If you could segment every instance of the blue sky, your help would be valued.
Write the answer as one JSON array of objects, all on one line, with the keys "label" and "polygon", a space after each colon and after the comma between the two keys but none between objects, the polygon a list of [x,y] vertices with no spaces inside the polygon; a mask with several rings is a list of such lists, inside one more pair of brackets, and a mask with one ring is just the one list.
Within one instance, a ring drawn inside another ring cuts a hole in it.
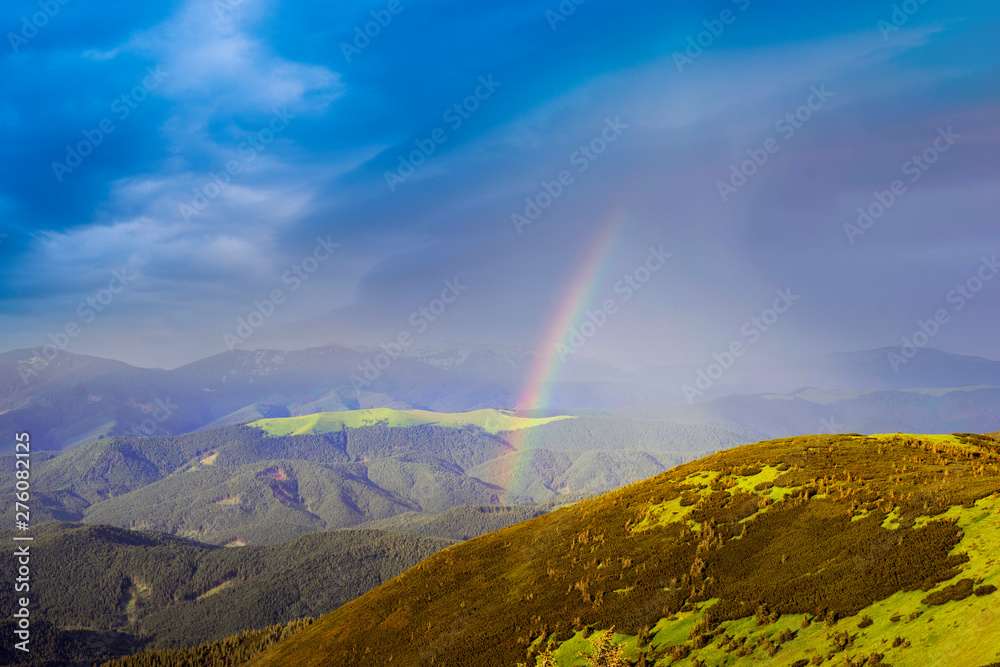
[{"label": "blue sky", "polygon": [[[615,296],[615,284],[642,264],[651,245],[674,253],[670,262],[610,318],[579,353],[629,366],[706,360],[741,336],[741,325],[770,306],[775,290],[789,288],[802,298],[759,342],[772,351],[823,352],[893,346],[942,308],[954,315],[934,338],[933,347],[995,359],[1000,280],[987,284],[959,310],[948,295],[1000,249],[997,209],[1000,135],[999,5],[973,2],[896,3],[700,2],[582,2],[539,1],[506,3],[213,0],[147,3],[17,0],[0,8],[0,234],[0,349],[37,348],[75,323],[68,350],[167,368],[228,349],[224,337],[277,289],[285,298],[241,346],[294,348],[326,343],[377,345],[413,328],[409,317],[440,295],[445,279],[469,286],[415,341],[534,344],[571,289],[575,271],[608,225],[618,229],[589,289],[585,310]],[[537,220],[518,231],[511,218],[566,169],[575,178]],[[849,228],[897,180],[903,185],[891,206],[861,234]],[[296,287],[288,272],[316,253],[318,237],[340,246]],[[628,128],[593,161],[575,152],[599,137],[609,118]],[[391,189],[385,177],[421,144],[435,151]],[[731,173],[754,155],[768,157],[743,181]],[[936,160],[914,171],[911,157],[925,153]],[[374,38],[353,42],[366,25]],[[133,278],[114,283],[124,266]]]}]

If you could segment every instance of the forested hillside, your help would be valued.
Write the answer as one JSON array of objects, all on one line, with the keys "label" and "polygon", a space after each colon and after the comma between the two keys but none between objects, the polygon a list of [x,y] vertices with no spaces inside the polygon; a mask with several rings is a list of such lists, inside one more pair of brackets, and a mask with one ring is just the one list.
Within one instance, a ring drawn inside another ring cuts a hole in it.
[{"label": "forested hillside", "polygon": [[[536,504],[564,497],[596,494],[655,474],[703,453],[723,432],[649,421],[585,416],[555,420],[530,420],[493,410],[449,416],[425,412],[363,411],[324,417],[267,420],[268,427],[228,426],[175,437],[110,437],[33,464],[34,520],[53,519],[158,531],[211,543],[277,544],[310,532],[355,526],[411,512],[439,513],[460,505]],[[0,490],[13,490],[12,465],[0,470]],[[1,510],[10,521],[12,506]],[[288,435],[269,435],[276,428]]]},{"label": "forested hillside", "polygon": [[[115,641],[124,647],[187,647],[302,617],[321,615],[376,587],[455,541],[406,534],[367,530],[316,533],[285,544],[266,547],[222,548],[157,533],[124,530],[110,527],[51,522],[37,527],[32,545],[32,625],[41,631],[32,644],[39,654],[77,643],[86,632],[104,634],[102,641]],[[14,610],[13,590],[5,590],[0,596],[0,613],[9,618]],[[58,628],[73,628],[81,631],[46,639],[44,621]],[[0,565],[4,577],[13,581],[13,559],[5,559]]]}]

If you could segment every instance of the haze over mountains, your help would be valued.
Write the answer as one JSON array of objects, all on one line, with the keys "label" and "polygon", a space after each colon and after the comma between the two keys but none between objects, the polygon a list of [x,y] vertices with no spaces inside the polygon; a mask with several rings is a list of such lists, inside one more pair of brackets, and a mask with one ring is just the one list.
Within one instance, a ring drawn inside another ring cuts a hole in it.
[{"label": "haze over mountains", "polygon": [[[514,409],[532,367],[553,353],[524,347],[475,347],[450,345],[416,351],[395,359],[379,358],[380,350],[330,346],[290,352],[266,351],[223,353],[170,371],[139,368],[119,362],[63,352],[47,363],[31,351],[17,350],[0,354],[0,435],[9,435],[15,428],[32,429],[38,449],[66,449],[109,435],[177,435],[212,426],[245,423],[261,418],[380,407],[458,412],[487,408]],[[747,441],[785,435],[843,430],[870,432],[897,431],[938,432],[994,430],[1000,426],[996,388],[1000,386],[1000,362],[924,349],[905,364],[898,364],[898,348],[861,352],[773,359],[748,357],[739,360],[716,381],[698,383],[711,366],[651,367],[628,371],[571,354],[548,387],[550,412],[598,411],[687,424],[708,425],[743,435]],[[684,387],[704,389],[691,406],[685,396]]]},{"label": "haze over mountains", "polygon": [[[80,665],[153,647],[184,647],[229,636],[192,664],[214,664],[207,654],[255,654],[305,626],[262,627],[332,611],[441,550],[614,490],[645,488],[655,476],[711,454],[764,440],[812,433],[987,432],[1000,430],[1000,363],[925,349],[895,371],[894,350],[798,358],[769,365],[763,358],[732,365],[691,404],[683,391],[714,369],[691,367],[623,369],[572,355],[544,390],[547,408],[518,411],[529,378],[552,357],[530,348],[441,346],[390,359],[377,350],[329,346],[292,352],[232,352],[170,370],[138,368],[116,361],[63,353],[44,364],[23,350],[0,354],[0,435],[29,430],[32,437],[32,522],[41,526],[39,544],[58,557],[38,562],[52,570],[35,587],[48,600],[37,616],[41,665],[63,665],[72,654]],[[300,604],[323,593],[308,574],[331,566],[344,570],[343,585],[319,609]],[[56,592],[101,570],[101,581],[71,603]],[[832,438],[808,441],[809,446],[877,446],[881,439]],[[14,466],[0,469],[0,494],[14,494]],[[517,634],[518,652],[543,647]],[[334,644],[328,650],[353,655],[353,645]],[[678,645],[671,629],[658,644]],[[13,506],[0,512],[11,526]],[[578,636],[566,650],[586,645]],[[5,593],[0,606],[14,605]],[[167,578],[152,575],[166,567]]]}]

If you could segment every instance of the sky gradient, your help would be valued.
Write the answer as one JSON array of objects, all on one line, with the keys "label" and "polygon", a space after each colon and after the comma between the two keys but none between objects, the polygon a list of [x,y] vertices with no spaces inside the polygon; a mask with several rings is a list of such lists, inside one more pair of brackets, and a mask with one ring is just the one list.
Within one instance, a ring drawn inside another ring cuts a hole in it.
[{"label": "sky gradient", "polygon": [[[515,3],[220,0],[145,3],[17,2],[0,8],[0,236],[0,350],[40,347],[71,327],[68,350],[168,369],[228,349],[269,347],[292,349],[327,343],[377,346],[408,334],[418,347],[449,339],[474,344],[551,344],[553,318],[575,307],[580,322],[602,320],[577,353],[625,366],[707,362],[735,341],[749,342],[743,327],[774,306],[778,289],[797,298],[753,343],[754,350],[818,353],[895,346],[942,310],[949,316],[932,336],[931,347],[999,360],[1000,280],[986,280],[1000,247],[997,216],[1000,187],[1000,5],[980,2],[900,3],[701,2],[697,3],[520,1]],[[671,255],[657,270],[643,272],[652,251]],[[240,336],[240,319],[261,325]],[[611,299],[615,312],[595,314]]]}]

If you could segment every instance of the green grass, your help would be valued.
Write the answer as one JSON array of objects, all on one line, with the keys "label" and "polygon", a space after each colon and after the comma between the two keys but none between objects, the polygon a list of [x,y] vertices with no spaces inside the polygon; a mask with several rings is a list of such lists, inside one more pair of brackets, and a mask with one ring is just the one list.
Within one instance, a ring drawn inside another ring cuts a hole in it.
[{"label": "green grass", "polygon": [[[825,661],[837,655],[838,666],[846,656],[865,657],[880,653],[884,662],[899,667],[926,667],[930,655],[934,664],[985,665],[1000,658],[1000,615],[994,597],[973,595],[961,601],[935,605],[925,603],[928,593],[943,589],[951,582],[943,582],[928,590],[900,591],[834,623],[816,622],[804,629],[801,616],[783,615],[775,622],[759,626],[752,616],[722,624],[715,629],[716,636],[746,637],[747,644],[757,644],[786,630],[797,633],[795,638],[782,643],[775,657],[759,648],[744,657],[723,650],[720,641],[692,651],[689,660],[699,659],[706,665],[723,665],[735,667],[764,664],[788,664],[822,655]],[[972,579],[978,586],[1000,585],[1000,534],[996,518],[1000,512],[1000,501],[995,493],[967,505],[954,505],[936,516],[910,516],[917,528],[928,525],[932,521],[953,521],[964,537],[952,548],[952,554],[967,557],[955,579]],[[661,619],[654,630],[652,647],[662,647],[686,643],[692,626],[705,615],[700,612],[672,620]],[[578,632],[573,638],[561,644],[555,655],[559,667],[574,667],[585,664],[576,656],[588,646]],[[970,447],[953,436],[921,437],[924,442],[966,448]],[[628,654],[637,660],[641,653],[633,636],[616,634],[615,639],[629,648]],[[844,632],[852,636],[849,648],[845,652],[836,651],[831,637]],[[886,519],[886,527],[898,528],[898,522],[889,527],[889,517],[900,518],[902,509],[895,507]],[[648,664],[665,665],[675,663],[667,658]],[[858,623],[866,616],[872,623],[861,629]],[[889,442],[892,436],[878,436],[879,440]],[[864,517],[865,513],[853,517],[852,521]],[[698,478],[690,475],[685,481]]]},{"label": "green grass", "polygon": [[258,420],[247,425],[263,429],[269,435],[277,437],[329,433],[341,431],[347,428],[360,428],[382,423],[392,428],[433,425],[451,428],[478,427],[491,434],[531,428],[562,420],[575,418],[570,416],[560,416],[545,418],[528,418],[515,416],[514,412],[490,409],[459,413],[442,413],[419,410],[397,410],[386,408],[376,408],[341,412],[327,412],[295,417]]},{"label": "green grass", "polygon": [[[716,631],[717,636],[747,637],[749,644],[774,635],[785,629],[797,632],[795,639],[783,643],[773,663],[767,663],[771,656],[759,649],[749,656],[737,657],[720,649],[718,641],[700,650],[693,650],[689,660],[697,658],[709,665],[745,666],[765,664],[790,665],[798,660],[829,655],[832,649],[831,636],[845,631],[853,636],[851,649],[838,655],[836,665],[843,664],[843,657],[883,654],[883,661],[896,667],[926,667],[931,655],[933,664],[982,666],[1000,658],[1000,615],[995,598],[970,596],[961,602],[930,606],[921,602],[929,593],[919,590],[897,593],[831,625],[818,621],[802,629],[802,615],[783,615],[777,621],[760,627],[752,617],[721,624]],[[954,507],[938,518],[953,518],[966,535],[953,551],[967,554],[970,559],[962,568],[957,578],[972,578],[983,584],[1000,584],[1000,534],[995,523],[1000,501],[990,497],[981,499],[971,508]],[[686,642],[691,628],[705,614],[699,613],[673,621],[660,621],[653,638],[653,646],[669,646]],[[580,641],[568,641],[555,653],[560,667],[583,664],[573,658],[581,646]],[[633,648],[630,655],[638,657],[633,636],[619,635],[617,639]],[[859,620],[867,616],[873,623],[864,629],[858,627]],[[891,646],[898,636],[909,645]],[[942,583],[932,590],[939,590],[948,584]],[[663,660],[655,664],[673,664]],[[900,616],[894,623],[890,618]]]},{"label": "green grass", "polygon": [[[948,591],[987,590],[997,579],[1000,529],[995,522],[1000,481],[1000,443],[986,439],[889,435],[876,437],[834,435],[790,438],[736,448],[678,467],[656,477],[450,548],[325,618],[252,662],[253,666],[302,665],[434,664],[439,667],[532,664],[543,642],[556,646],[558,667],[576,667],[588,643],[584,635],[613,628],[638,665],[789,665],[802,660],[832,665],[870,664],[876,652],[890,665],[985,665],[1000,659],[1000,623],[996,593],[963,597]],[[640,650],[638,638],[643,627],[651,629],[652,644]],[[882,525],[891,514],[899,520],[891,530]]]},{"label": "green grass", "polygon": [[141,604],[149,599],[151,591],[149,587],[140,583],[134,583],[128,590],[126,594],[127,602],[125,608],[125,615],[129,624],[135,623],[138,619],[141,612]]},{"label": "green grass", "polygon": [[234,582],[231,579],[207,591],[198,597],[197,596],[196,601],[201,601],[226,589],[232,587]]}]

